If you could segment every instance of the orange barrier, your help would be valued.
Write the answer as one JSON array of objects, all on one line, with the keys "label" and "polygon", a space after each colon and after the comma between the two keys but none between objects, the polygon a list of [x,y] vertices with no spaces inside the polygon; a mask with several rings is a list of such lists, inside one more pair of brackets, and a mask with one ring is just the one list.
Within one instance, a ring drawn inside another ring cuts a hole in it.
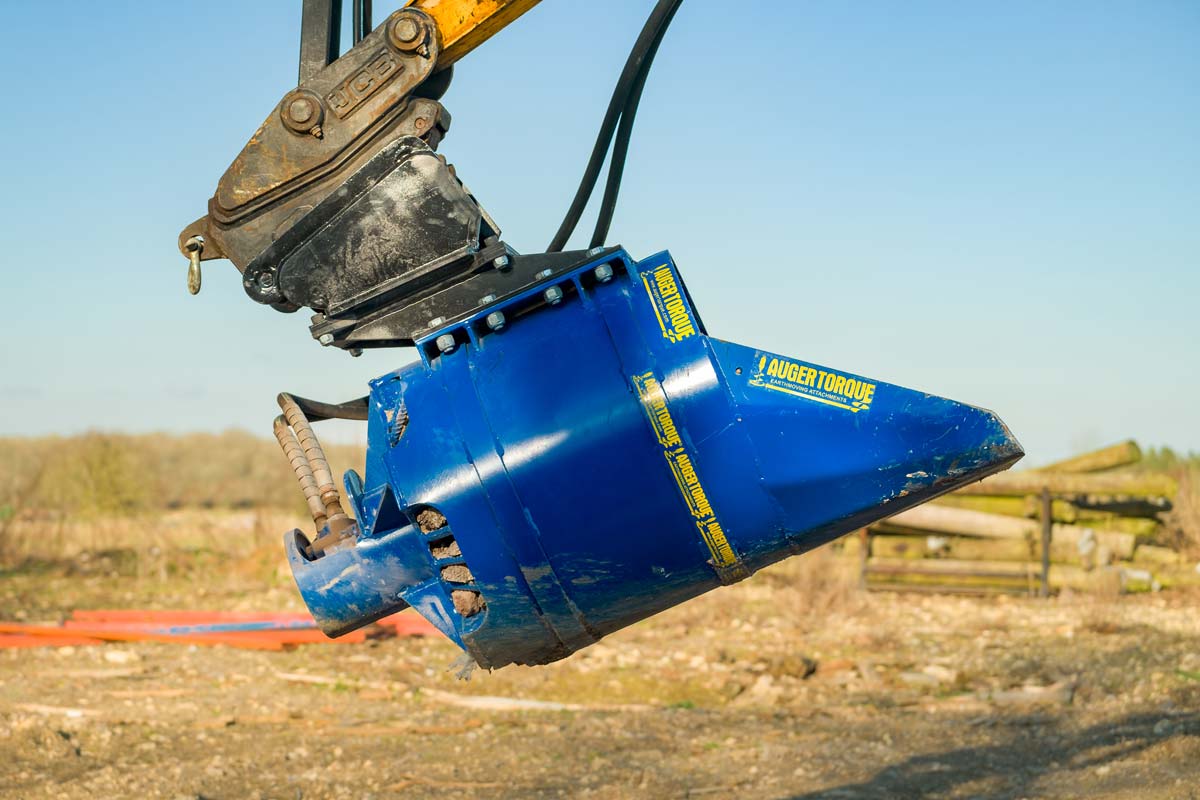
[{"label": "orange barrier", "polygon": [[[359,644],[369,639],[371,628],[358,629],[332,640],[315,627],[315,620],[306,612],[248,612],[184,610],[92,609],[74,611],[70,619],[57,626],[10,622],[0,622],[0,648],[15,647],[89,645],[112,641],[148,641],[206,645],[224,645],[236,648],[277,651],[303,644]],[[401,612],[375,622],[374,630],[389,636],[418,636],[436,633],[436,628],[418,614]],[[247,630],[230,630],[222,628],[239,625],[262,626]],[[195,630],[205,626],[214,626],[215,630]]]},{"label": "orange barrier", "polygon": [[0,633],[0,649],[6,648],[84,646],[103,644],[102,640],[83,636],[72,633],[63,633],[57,636],[8,633]]}]

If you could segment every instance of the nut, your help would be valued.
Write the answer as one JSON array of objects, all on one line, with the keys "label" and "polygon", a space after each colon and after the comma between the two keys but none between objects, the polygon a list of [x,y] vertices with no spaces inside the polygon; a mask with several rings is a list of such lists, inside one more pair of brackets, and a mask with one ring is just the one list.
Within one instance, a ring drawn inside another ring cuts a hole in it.
[{"label": "nut", "polygon": [[437,337],[435,343],[441,353],[448,354],[454,351],[457,344],[453,335],[447,333]]},{"label": "nut", "polygon": [[496,331],[500,330],[505,326],[506,322],[503,312],[499,311],[495,311],[490,313],[489,313],[485,319],[486,324],[491,330]]},{"label": "nut", "polygon": [[603,264],[596,267],[594,271],[594,274],[598,282],[603,283],[611,281],[614,275],[614,271],[611,265],[607,264]]},{"label": "nut", "polygon": [[555,285],[546,289],[543,294],[544,299],[551,305],[557,305],[561,303],[563,299],[563,290]]}]

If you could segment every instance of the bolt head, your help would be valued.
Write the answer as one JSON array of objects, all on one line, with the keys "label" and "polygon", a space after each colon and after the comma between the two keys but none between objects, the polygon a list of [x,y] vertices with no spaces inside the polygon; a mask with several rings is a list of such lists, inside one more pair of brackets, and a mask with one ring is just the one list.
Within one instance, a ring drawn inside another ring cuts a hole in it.
[{"label": "bolt head", "polygon": [[294,91],[284,98],[280,113],[283,123],[291,132],[299,135],[308,134],[320,136],[320,125],[324,116],[323,106],[319,98],[306,89]]},{"label": "bolt head", "polygon": [[394,24],[393,31],[396,37],[399,41],[408,42],[415,40],[419,33],[420,29],[415,20],[410,17],[406,16],[401,18]]},{"label": "bolt head", "polygon": [[493,331],[497,331],[503,328],[506,324],[505,315],[500,311],[494,311],[487,315],[485,321],[488,327]]},{"label": "bolt head", "polygon": [[328,346],[334,343],[334,335],[330,333],[326,333],[321,335],[318,339],[319,343],[324,346]]},{"label": "bolt head", "polygon": [[403,14],[394,22],[389,30],[389,37],[393,45],[406,52],[415,50],[421,46],[423,40],[421,24],[410,14]]},{"label": "bolt head", "polygon": [[556,286],[548,287],[544,292],[543,295],[547,303],[551,305],[557,305],[561,303],[563,299],[563,293],[562,289]]},{"label": "bolt head", "polygon": [[603,283],[607,283],[612,280],[614,273],[612,266],[608,264],[604,264],[595,268],[594,274],[598,282]]},{"label": "bolt head", "polygon": [[536,278],[541,279],[545,279],[551,277],[553,273],[551,269],[544,269],[536,274]]},{"label": "bolt head", "polygon": [[497,296],[494,294],[488,294],[480,298],[479,303],[483,305],[489,304],[494,302],[497,300]]},{"label": "bolt head", "polygon": [[456,342],[454,336],[451,334],[441,334],[435,341],[435,343],[441,353],[448,354],[455,350],[456,346]]},{"label": "bolt head", "polygon": [[588,250],[587,253],[588,256],[594,256],[599,254],[603,252],[605,248],[602,246],[598,246]]},{"label": "bolt head", "polygon": [[431,328],[437,327],[445,322],[445,318],[440,316],[430,319],[427,325]]},{"label": "bolt head", "polygon": [[494,261],[494,266],[499,270],[507,270],[511,265],[511,258],[507,255],[500,255]]},{"label": "bolt head", "polygon": [[288,109],[288,113],[291,119],[297,123],[304,123],[310,121],[315,113],[315,109],[311,99],[306,97],[301,96],[293,100],[290,104]]},{"label": "bolt head", "polygon": [[356,347],[357,348],[352,348],[348,350],[349,354],[353,357],[360,357],[363,352],[362,348]]}]

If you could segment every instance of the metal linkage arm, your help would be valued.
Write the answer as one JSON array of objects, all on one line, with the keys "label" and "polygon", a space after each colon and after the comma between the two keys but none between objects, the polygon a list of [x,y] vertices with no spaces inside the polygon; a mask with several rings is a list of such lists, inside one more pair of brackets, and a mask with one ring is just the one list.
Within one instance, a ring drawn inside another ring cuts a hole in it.
[{"label": "metal linkage arm", "polygon": [[302,85],[339,57],[340,51],[340,26],[342,14],[342,0],[303,0],[301,30],[300,58],[298,83]]}]

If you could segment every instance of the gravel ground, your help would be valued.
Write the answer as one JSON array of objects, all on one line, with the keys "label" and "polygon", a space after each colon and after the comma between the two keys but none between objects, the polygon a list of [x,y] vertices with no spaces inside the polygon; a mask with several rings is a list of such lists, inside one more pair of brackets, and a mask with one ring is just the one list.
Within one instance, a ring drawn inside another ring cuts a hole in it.
[{"label": "gravel ground", "polygon": [[[308,646],[286,654],[148,643],[0,651],[0,796],[28,798],[163,797],[172,798],[566,797],[947,798],[1200,798],[1200,596],[1174,594],[1117,598],[1065,597],[1049,601],[811,591],[802,558],[642,623],[553,666],[478,672],[468,682],[455,677],[456,648],[437,638],[390,639],[351,646]],[[300,602],[284,581],[231,569],[208,581],[126,576],[94,560],[87,565],[0,574],[0,618],[54,621],[76,607],[292,609]],[[537,709],[525,700],[561,704]]]}]

